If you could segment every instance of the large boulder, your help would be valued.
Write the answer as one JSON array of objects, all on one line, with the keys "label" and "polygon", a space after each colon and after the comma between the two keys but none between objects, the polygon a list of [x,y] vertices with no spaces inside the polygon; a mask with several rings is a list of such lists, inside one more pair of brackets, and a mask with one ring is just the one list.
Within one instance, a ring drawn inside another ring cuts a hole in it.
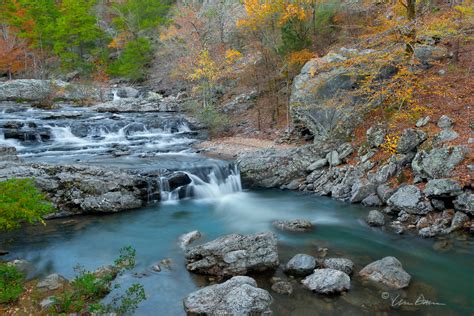
[{"label": "large boulder", "polygon": [[474,215],[474,195],[470,192],[467,191],[457,197],[454,201],[454,206],[456,210],[462,211],[469,214]]},{"label": "large boulder", "polygon": [[243,275],[253,272],[258,272],[276,269],[279,264],[276,236],[270,232],[247,235],[233,234],[224,236],[204,244],[189,248],[185,251],[185,255],[187,262],[187,269],[193,272],[224,277],[228,276]]},{"label": "large boulder", "polygon": [[305,254],[297,254],[286,264],[285,268],[285,272],[291,275],[300,276],[304,276],[308,275],[312,273],[316,266],[316,259],[312,256]]},{"label": "large boulder", "polygon": [[190,294],[184,300],[184,310],[189,315],[271,315],[270,306],[273,300],[270,294],[266,290],[258,288],[255,280],[249,277],[243,276],[236,276],[221,284],[211,285]]},{"label": "large boulder", "polygon": [[36,286],[39,290],[47,291],[56,290],[62,288],[63,288],[68,284],[68,280],[66,279],[62,276],[58,274],[50,274],[38,282]]},{"label": "large boulder", "polygon": [[384,215],[381,212],[377,210],[371,210],[368,215],[366,220],[369,225],[372,226],[383,226],[385,223]]},{"label": "large boulder", "polygon": [[441,60],[447,57],[448,55],[448,51],[446,47],[421,44],[416,44],[414,48],[414,57],[416,57],[421,63],[425,65],[429,65],[431,62]]},{"label": "large boulder", "polygon": [[363,268],[359,273],[360,276],[366,279],[383,284],[391,288],[399,289],[407,287],[410,283],[411,277],[403,268],[401,263],[394,257],[386,257],[371,263]]},{"label": "large boulder", "polygon": [[309,289],[314,292],[321,294],[336,294],[350,289],[350,277],[345,273],[341,271],[333,269],[326,269],[318,269],[314,270],[314,273],[310,275],[301,281],[304,287]]},{"label": "large boulder", "polygon": [[347,275],[351,275],[353,271],[354,267],[354,263],[350,259],[344,258],[325,258],[320,264],[323,268],[327,268],[341,271],[347,274]]},{"label": "large boulder", "polygon": [[416,175],[421,177],[430,179],[435,178],[441,178],[450,176],[451,172],[458,164],[464,160],[467,150],[465,147],[459,146],[453,147],[445,147],[435,148],[428,152],[423,150],[419,151],[418,152],[412,162],[412,168]]},{"label": "large boulder", "polygon": [[280,150],[274,149],[265,149],[257,151],[244,153],[240,153],[237,159],[237,163],[240,170],[243,183],[249,186],[272,188],[288,184],[295,179],[304,178],[307,174],[307,170],[314,161],[314,157],[322,157],[325,152],[320,146],[310,145],[297,148]]},{"label": "large boulder", "polygon": [[452,197],[460,195],[462,191],[461,185],[456,181],[451,179],[434,179],[429,181],[428,181],[423,192],[426,196],[431,197]]},{"label": "large boulder", "polygon": [[420,144],[427,139],[426,135],[423,131],[414,129],[405,129],[402,133],[398,141],[397,148],[397,152],[401,154],[405,154],[412,151],[415,151]]},{"label": "large boulder", "polygon": [[408,185],[400,187],[388,200],[387,204],[393,209],[397,211],[404,211],[411,214],[426,214],[432,210],[431,205],[423,199],[421,192],[419,188],[413,185]]},{"label": "large boulder", "polygon": [[347,67],[341,66],[339,62],[370,53],[369,51],[360,51],[355,50],[341,50],[329,53],[324,58],[314,58],[306,63],[299,75],[295,77],[290,101],[292,114],[296,126],[303,126],[312,133],[316,142],[331,139],[346,139],[351,134],[353,129],[363,118],[362,114],[367,108],[363,99],[355,97],[351,92],[356,88],[364,78],[359,72],[359,68],[364,68],[362,63]]}]

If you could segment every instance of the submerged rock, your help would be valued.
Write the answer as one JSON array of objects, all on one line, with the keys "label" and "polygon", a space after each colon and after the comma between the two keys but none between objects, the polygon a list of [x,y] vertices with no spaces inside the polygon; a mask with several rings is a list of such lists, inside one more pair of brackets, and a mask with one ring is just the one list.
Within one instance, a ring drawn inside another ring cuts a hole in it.
[{"label": "submerged rock", "polygon": [[312,256],[305,254],[297,254],[286,264],[285,268],[285,272],[291,275],[298,276],[304,276],[308,275],[312,273],[316,266],[316,259]]},{"label": "submerged rock", "polygon": [[276,236],[270,232],[247,235],[233,234],[224,236],[204,244],[186,249],[185,254],[187,261],[187,270],[194,272],[204,274],[220,276],[225,276],[244,275],[251,272],[258,272],[276,269],[279,264]]},{"label": "submerged rock", "polygon": [[411,277],[403,268],[401,263],[394,257],[386,257],[371,263],[362,269],[359,273],[359,275],[366,279],[383,284],[387,286],[392,288],[399,289],[407,287],[410,283]]},{"label": "submerged rock", "polygon": [[287,281],[277,281],[272,285],[271,289],[275,292],[279,294],[286,295],[291,295],[293,292],[293,284]]},{"label": "submerged rock", "polygon": [[345,273],[341,271],[333,269],[328,269],[318,269],[314,270],[314,273],[310,275],[300,282],[304,285],[303,286],[309,289],[314,292],[321,294],[330,294],[339,293],[346,290],[350,290],[350,277]]},{"label": "submerged rock", "polygon": [[273,300],[271,296],[266,290],[258,288],[254,279],[244,276],[236,276],[223,283],[209,286],[192,293],[184,299],[184,309],[187,314],[192,315],[254,315],[271,314],[270,307]]},{"label": "submerged rock", "polygon": [[201,238],[202,234],[198,231],[196,230],[188,233],[184,234],[179,237],[179,244],[180,246],[183,250],[194,241],[200,238]]},{"label": "submerged rock", "polygon": [[305,232],[313,230],[314,228],[311,222],[307,220],[303,219],[296,219],[292,220],[280,220],[272,222],[272,225],[277,228],[281,230],[287,231],[298,232]]}]

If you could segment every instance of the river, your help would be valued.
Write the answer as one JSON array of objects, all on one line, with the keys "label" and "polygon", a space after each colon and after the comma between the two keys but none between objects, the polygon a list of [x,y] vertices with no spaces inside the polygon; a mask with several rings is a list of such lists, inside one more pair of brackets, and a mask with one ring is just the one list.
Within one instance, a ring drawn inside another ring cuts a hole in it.
[{"label": "river", "polygon": [[[15,108],[7,104],[0,108],[0,143],[14,145],[24,161],[58,163],[84,163],[152,171],[161,169],[182,170],[190,175],[192,182],[185,192],[161,192],[166,201],[158,202],[152,201],[143,209],[110,215],[76,217],[50,220],[46,226],[29,226],[2,236],[8,243],[9,254],[5,259],[22,258],[33,262],[37,270],[29,277],[39,277],[55,272],[70,278],[74,277],[73,266],[80,264],[91,270],[114,261],[121,246],[130,245],[137,250],[137,268],[119,277],[118,281],[123,288],[132,283],[138,282],[144,285],[148,297],[137,310],[136,315],[184,315],[182,301],[188,294],[209,283],[206,277],[189,273],[186,269],[183,253],[178,244],[178,236],[192,230],[199,230],[204,234],[201,243],[229,233],[249,233],[273,230],[278,236],[280,261],[285,264],[296,253],[320,254],[323,248],[328,248],[327,257],[347,257],[355,262],[355,272],[351,279],[351,290],[343,295],[326,297],[314,294],[300,287],[295,279],[295,291],[290,297],[271,292],[270,275],[254,275],[260,287],[269,289],[274,299],[272,309],[275,315],[404,315],[470,315],[474,296],[472,269],[474,251],[472,239],[460,235],[438,240],[424,239],[408,234],[399,236],[383,229],[369,227],[364,220],[368,212],[367,208],[301,193],[277,190],[242,190],[238,171],[228,162],[211,159],[198,155],[192,146],[201,136],[182,115],[169,113],[95,113],[86,109],[66,107],[60,110],[34,110],[27,107]],[[386,256],[396,256],[413,279],[407,290],[386,293],[372,284],[364,283],[356,273],[367,264]],[[284,233],[271,227],[272,220],[304,218],[314,222],[315,231],[307,233]],[[22,136],[7,133],[5,127],[14,122],[22,122]],[[154,272],[151,267],[165,257],[172,261],[169,269],[163,268],[161,272]],[[285,277],[280,268],[275,275]]]}]

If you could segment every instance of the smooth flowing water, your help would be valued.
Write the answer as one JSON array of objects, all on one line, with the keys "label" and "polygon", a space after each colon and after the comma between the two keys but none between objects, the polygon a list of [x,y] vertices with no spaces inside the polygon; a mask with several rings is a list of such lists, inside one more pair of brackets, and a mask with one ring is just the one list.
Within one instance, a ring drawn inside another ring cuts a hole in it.
[{"label": "smooth flowing water", "polygon": [[[472,238],[460,236],[442,240],[426,240],[410,235],[396,235],[382,229],[368,227],[364,221],[369,210],[360,206],[342,203],[326,198],[279,190],[242,191],[238,170],[228,163],[199,156],[190,146],[197,135],[184,118],[176,114],[129,114],[93,113],[83,109],[71,109],[52,111],[0,109],[0,142],[15,146],[24,160],[60,163],[78,162],[153,171],[159,169],[183,170],[191,178],[191,184],[184,188],[185,193],[166,190],[166,181],[158,176],[165,202],[151,203],[144,209],[111,215],[75,217],[48,221],[46,226],[30,226],[1,236],[11,254],[5,259],[24,258],[34,263],[36,270],[30,277],[39,277],[54,272],[73,279],[75,265],[80,264],[91,270],[110,263],[116,258],[121,247],[131,245],[137,250],[137,266],[134,271],[125,274],[117,280],[123,287],[138,282],[145,286],[148,299],[139,306],[136,315],[183,315],[182,299],[200,287],[211,283],[206,277],[189,273],[185,268],[184,254],[178,245],[178,236],[195,229],[201,231],[204,237],[196,243],[205,242],[229,233],[250,233],[273,230],[278,236],[280,261],[285,264],[297,252],[320,256],[322,248],[328,248],[327,257],[345,257],[355,261],[355,273],[351,279],[351,291],[340,296],[320,296],[303,289],[299,284],[299,279],[294,280],[295,292],[290,297],[271,292],[274,299],[272,309],[275,315],[438,315],[471,315],[473,311],[474,293],[472,268],[474,261],[474,250]],[[406,271],[413,276],[408,290],[388,293],[372,284],[363,282],[356,274],[364,265],[386,256],[395,256],[402,262]],[[284,233],[271,227],[272,220],[306,218],[315,223],[316,229],[309,233]],[[170,258],[172,262],[169,269],[163,268],[161,272],[154,272],[151,267],[164,258]],[[270,290],[270,275],[255,275],[259,286]],[[16,122],[24,122],[21,136],[11,128]],[[400,300],[391,301],[398,295],[413,305],[395,306]],[[420,297],[431,302],[445,304],[432,306],[420,305]],[[285,278],[280,268],[274,275]],[[188,198],[179,200],[180,195]]]}]

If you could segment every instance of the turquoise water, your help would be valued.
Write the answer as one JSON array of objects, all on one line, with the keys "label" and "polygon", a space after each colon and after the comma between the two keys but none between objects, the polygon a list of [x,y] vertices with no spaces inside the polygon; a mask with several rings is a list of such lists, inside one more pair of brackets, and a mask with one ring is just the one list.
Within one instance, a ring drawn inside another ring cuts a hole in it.
[{"label": "turquoise water", "polygon": [[[343,256],[352,259],[356,265],[351,290],[344,295],[331,297],[319,296],[301,288],[295,279],[295,291],[292,296],[288,297],[271,292],[274,298],[272,309],[276,315],[471,315],[474,311],[473,306],[474,298],[473,275],[474,251],[472,238],[459,236],[443,242],[453,246],[443,250],[435,250],[437,241],[421,239],[410,235],[398,235],[376,228],[368,227],[363,220],[369,209],[324,198],[277,190],[263,190],[225,195],[217,199],[180,201],[173,204],[155,204],[141,210],[104,216],[88,216],[48,221],[47,227],[37,226],[29,227],[4,236],[11,254],[8,258],[22,258],[32,261],[37,267],[35,277],[57,272],[71,279],[74,275],[73,266],[80,264],[91,270],[113,261],[122,245],[132,245],[137,251],[137,266],[133,272],[121,276],[118,282],[124,286],[137,281],[145,286],[148,299],[140,305],[135,315],[183,315],[182,299],[201,286],[209,284],[207,278],[189,273],[185,268],[184,256],[177,243],[178,236],[192,230],[199,230],[204,234],[201,243],[229,233],[250,233],[271,230],[278,234],[280,261],[285,264],[295,253],[318,254],[318,248],[328,248],[328,257]],[[363,282],[357,276],[357,272],[368,263],[389,255],[397,257],[413,279],[407,291],[389,292],[390,299],[382,299],[384,290]],[[316,224],[314,232],[297,234],[280,232],[272,228],[271,220],[305,218]],[[428,306],[393,306],[390,300],[400,294],[407,303],[414,303],[421,295],[428,300],[446,305]],[[172,258],[171,270],[165,268],[158,273],[152,271],[150,266],[165,258]],[[259,286],[270,289],[270,275],[256,276]],[[279,269],[275,275],[285,277]]]}]

